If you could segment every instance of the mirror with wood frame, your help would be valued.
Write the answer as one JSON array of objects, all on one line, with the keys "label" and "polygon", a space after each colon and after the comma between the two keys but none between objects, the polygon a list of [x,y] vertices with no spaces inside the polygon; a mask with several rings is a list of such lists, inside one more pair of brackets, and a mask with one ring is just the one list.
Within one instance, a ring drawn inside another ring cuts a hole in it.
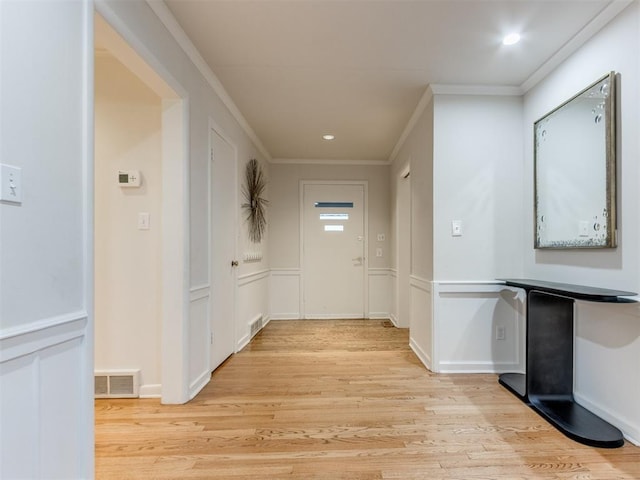
[{"label": "mirror with wood frame", "polygon": [[610,72],[534,123],[534,245],[536,249],[611,248],[616,246],[616,73]]}]

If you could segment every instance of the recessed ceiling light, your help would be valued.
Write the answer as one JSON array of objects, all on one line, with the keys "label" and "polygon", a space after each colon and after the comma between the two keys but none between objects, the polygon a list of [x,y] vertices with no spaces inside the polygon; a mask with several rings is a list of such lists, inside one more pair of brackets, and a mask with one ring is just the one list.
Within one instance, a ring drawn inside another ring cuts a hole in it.
[{"label": "recessed ceiling light", "polygon": [[326,134],[321,137],[325,140],[329,140],[328,141],[336,139],[335,138],[335,136],[331,134]]},{"label": "recessed ceiling light", "polygon": [[519,42],[521,37],[518,33],[512,33],[506,36],[505,36],[502,43],[505,45],[513,45]]}]

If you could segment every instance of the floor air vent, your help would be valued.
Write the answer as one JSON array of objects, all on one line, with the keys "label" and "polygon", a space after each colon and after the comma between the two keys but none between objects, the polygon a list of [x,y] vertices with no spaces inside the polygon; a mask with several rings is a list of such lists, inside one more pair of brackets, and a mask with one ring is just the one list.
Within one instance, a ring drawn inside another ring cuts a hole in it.
[{"label": "floor air vent", "polygon": [[94,394],[95,398],[135,398],[139,397],[139,370],[128,370],[124,371],[96,371],[94,374]]},{"label": "floor air vent", "polygon": [[263,316],[259,315],[251,322],[250,327],[250,336],[252,337],[256,335],[261,329],[263,325]]}]

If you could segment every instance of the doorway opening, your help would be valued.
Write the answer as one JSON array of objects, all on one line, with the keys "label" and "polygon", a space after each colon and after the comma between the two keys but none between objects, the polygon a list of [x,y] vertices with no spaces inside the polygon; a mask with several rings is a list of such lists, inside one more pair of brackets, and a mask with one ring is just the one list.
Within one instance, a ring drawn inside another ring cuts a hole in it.
[{"label": "doorway opening", "polygon": [[182,340],[185,336],[186,302],[188,289],[186,243],[187,171],[185,149],[185,117],[183,100],[110,24],[100,13],[95,13],[95,175],[94,180],[95,202],[95,263],[94,267],[95,299],[95,371],[109,373],[132,372],[139,389],[130,396],[161,398],[163,403],[181,403],[187,400],[183,382],[186,362]]}]

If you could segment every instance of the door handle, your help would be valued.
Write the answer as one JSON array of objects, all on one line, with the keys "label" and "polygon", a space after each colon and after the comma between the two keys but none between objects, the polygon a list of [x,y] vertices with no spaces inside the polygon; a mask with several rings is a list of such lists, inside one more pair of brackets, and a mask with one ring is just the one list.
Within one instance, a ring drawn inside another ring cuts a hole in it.
[{"label": "door handle", "polygon": [[357,257],[351,259],[353,260],[351,261],[358,262],[362,263],[363,261],[363,257],[359,256],[361,257]]},{"label": "door handle", "polygon": [[231,262],[231,266],[233,267],[237,267],[239,264],[237,260],[232,260]]}]

